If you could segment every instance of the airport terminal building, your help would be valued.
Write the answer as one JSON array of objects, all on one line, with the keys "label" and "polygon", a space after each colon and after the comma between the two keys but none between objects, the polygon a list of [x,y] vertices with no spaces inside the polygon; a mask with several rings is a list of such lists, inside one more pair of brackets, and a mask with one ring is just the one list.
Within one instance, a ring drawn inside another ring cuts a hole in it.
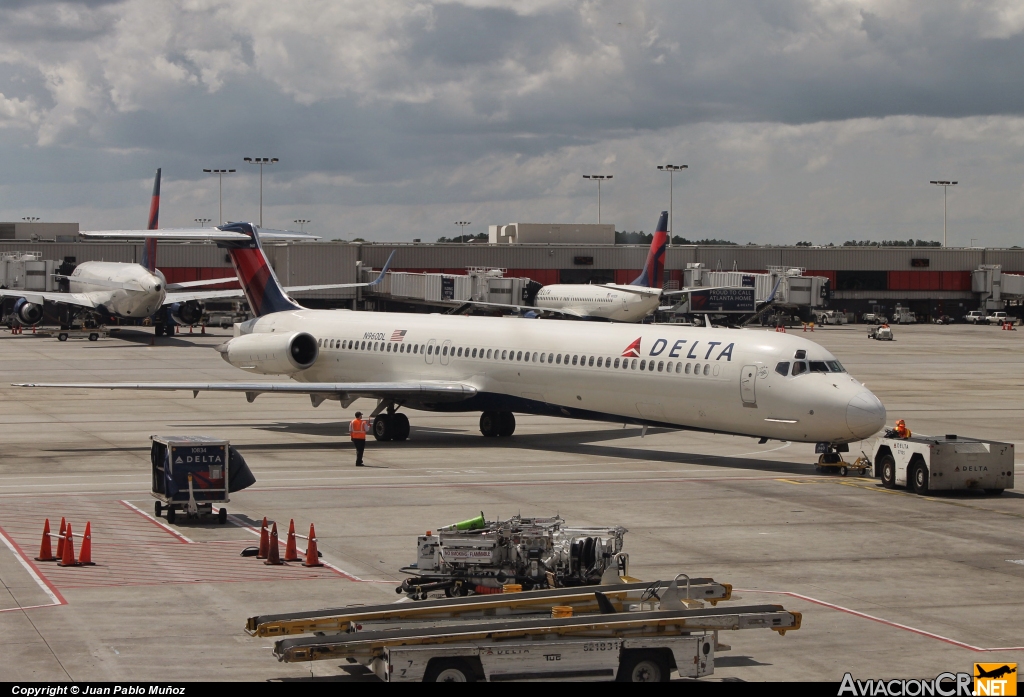
[{"label": "airport terminal building", "polygon": [[[859,314],[881,308],[884,313],[899,304],[924,319],[947,315],[959,318],[971,309],[1002,310],[1019,317],[1023,280],[1013,274],[1024,274],[1024,249],[909,247],[815,247],[740,245],[689,245],[669,247],[666,257],[666,285],[675,289],[687,282],[687,268],[765,274],[771,269],[827,279],[828,308]],[[266,245],[268,255],[283,285],[354,283],[362,279],[361,269],[380,269],[394,251],[391,271],[445,277],[464,277],[472,270],[499,269],[504,278],[529,279],[543,285],[558,283],[628,283],[639,275],[649,252],[646,245],[507,243],[355,243],[321,241]],[[0,254],[33,253],[60,266],[92,260],[136,262],[142,259],[141,244],[73,241],[70,235],[47,241],[23,232],[20,239],[0,239]],[[212,244],[160,244],[157,260],[169,283],[233,276],[227,253]],[[319,306],[350,306],[352,301],[364,299],[352,289],[304,294],[303,300]],[[11,279],[0,278],[10,288]]]}]

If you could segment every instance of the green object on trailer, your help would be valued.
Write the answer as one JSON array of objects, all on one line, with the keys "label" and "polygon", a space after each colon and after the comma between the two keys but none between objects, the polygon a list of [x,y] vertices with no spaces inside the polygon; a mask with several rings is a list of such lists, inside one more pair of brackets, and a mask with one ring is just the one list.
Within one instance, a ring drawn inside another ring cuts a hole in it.
[{"label": "green object on trailer", "polygon": [[441,530],[456,530],[461,531],[483,529],[486,525],[485,517],[482,511],[479,516],[469,519],[441,528]]}]

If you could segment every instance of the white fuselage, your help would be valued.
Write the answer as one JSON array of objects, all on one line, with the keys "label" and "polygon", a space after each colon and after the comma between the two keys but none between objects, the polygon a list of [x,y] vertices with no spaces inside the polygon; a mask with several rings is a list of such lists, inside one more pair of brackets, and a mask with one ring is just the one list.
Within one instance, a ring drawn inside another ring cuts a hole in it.
[{"label": "white fuselage", "polygon": [[69,277],[69,292],[84,295],[96,306],[115,316],[135,319],[149,317],[163,305],[166,295],[166,282],[160,271],[151,272],[142,265],[131,263],[89,261],[78,265]]},{"label": "white fuselage", "polygon": [[659,306],[661,295],[660,289],[645,288],[640,286],[626,286],[631,290],[620,290],[614,285],[556,284],[543,287],[538,292],[534,304],[539,309],[554,309],[571,311],[583,316],[592,317],[622,322],[639,322],[652,312]]},{"label": "white fuselage", "polygon": [[242,326],[251,333],[307,332],[319,341],[319,354],[311,367],[290,376],[303,382],[453,381],[473,386],[478,392],[471,400],[445,405],[407,403],[409,407],[458,411],[498,410],[661,425],[795,441],[844,443],[870,437],[885,424],[885,408],[864,385],[845,372],[808,372],[782,375],[781,363],[804,362],[804,368],[815,369],[813,362],[836,362],[827,350],[806,339],[776,332],[657,325],[633,325],[550,320],[314,310],[272,313]]}]

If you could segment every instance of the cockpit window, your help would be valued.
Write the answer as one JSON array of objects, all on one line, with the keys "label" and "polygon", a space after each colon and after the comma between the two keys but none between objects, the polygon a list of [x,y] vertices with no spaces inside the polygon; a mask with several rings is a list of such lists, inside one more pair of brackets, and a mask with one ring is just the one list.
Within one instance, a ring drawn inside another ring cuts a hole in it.
[{"label": "cockpit window", "polygon": [[807,371],[807,363],[800,361],[796,361],[793,365],[792,375],[795,376],[799,375]]},{"label": "cockpit window", "polygon": [[842,366],[840,362],[836,361],[828,361],[827,363],[829,367],[832,372],[846,372],[844,367]]},{"label": "cockpit window", "polygon": [[823,361],[810,361],[810,371],[815,372],[828,373],[829,369],[828,365]]},{"label": "cockpit window", "polygon": [[795,354],[795,358],[798,359],[804,359],[806,356],[806,350],[798,350]]},{"label": "cockpit window", "polygon": [[777,364],[775,371],[779,374],[784,376],[788,375],[790,363],[788,362],[781,362]]}]

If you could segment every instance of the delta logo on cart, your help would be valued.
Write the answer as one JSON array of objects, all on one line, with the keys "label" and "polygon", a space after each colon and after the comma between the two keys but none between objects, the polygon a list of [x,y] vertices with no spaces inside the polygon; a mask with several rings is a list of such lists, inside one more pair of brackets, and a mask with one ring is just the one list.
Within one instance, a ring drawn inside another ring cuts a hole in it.
[{"label": "delta logo on cart", "polygon": [[974,695],[981,697],[986,697],[990,695],[1007,696],[1017,695],[1017,663],[974,663]]}]

